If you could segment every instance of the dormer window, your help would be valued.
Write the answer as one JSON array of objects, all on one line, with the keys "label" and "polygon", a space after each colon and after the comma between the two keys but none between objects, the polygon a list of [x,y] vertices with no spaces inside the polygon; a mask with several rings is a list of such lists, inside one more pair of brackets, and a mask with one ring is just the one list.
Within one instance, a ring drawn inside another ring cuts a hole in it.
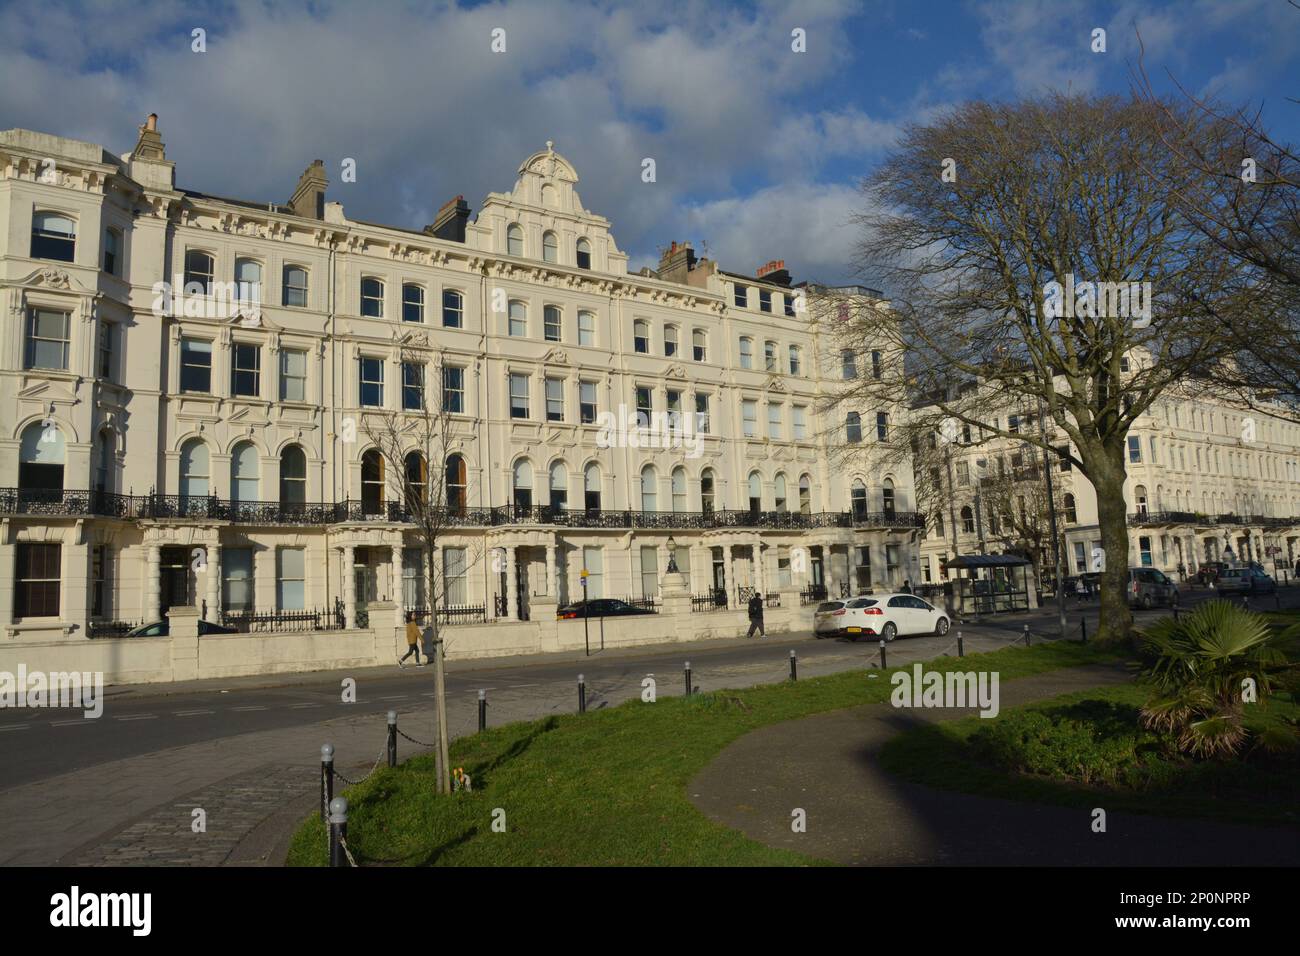
[{"label": "dormer window", "polygon": [[772,293],[768,290],[760,290],[759,295],[760,310],[767,313],[771,313],[772,309]]},{"label": "dormer window", "polygon": [[576,251],[576,263],[578,268],[591,270],[591,251],[589,242],[584,238],[577,240]]},{"label": "dormer window", "polygon": [[69,262],[73,262],[75,257],[76,223],[69,217],[55,212],[38,212],[33,215],[30,252],[31,258]]},{"label": "dormer window", "polygon": [[734,303],[736,307],[744,308],[747,307],[747,287],[739,284],[734,285]]}]

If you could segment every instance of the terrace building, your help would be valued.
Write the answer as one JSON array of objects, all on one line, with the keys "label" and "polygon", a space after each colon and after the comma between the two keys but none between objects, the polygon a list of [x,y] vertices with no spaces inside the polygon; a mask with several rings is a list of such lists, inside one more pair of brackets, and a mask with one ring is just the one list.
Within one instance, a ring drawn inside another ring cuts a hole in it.
[{"label": "terrace building", "polygon": [[[194,605],[208,622],[345,629],[391,626],[405,609],[426,605],[421,562],[440,561],[458,635],[450,653],[480,654],[478,624],[528,620],[581,597],[580,572],[587,570],[589,596],[656,598],[667,566],[669,541],[701,607],[742,607],[753,588],[793,602],[849,587],[916,579],[918,524],[910,475],[875,465],[870,441],[852,468],[831,467],[827,450],[846,426],[826,420],[823,403],[843,377],[842,358],[810,320],[805,296],[869,293],[795,286],[779,262],[748,276],[723,271],[674,242],[656,268],[632,274],[606,220],[581,205],[576,169],[550,145],[524,160],[511,191],[489,194],[475,218],[458,196],[422,231],[353,221],[327,195],[322,162],[307,167],[288,203],[239,201],[180,188],[153,115],[129,153],[18,128],[0,134],[0,295],[6,324],[0,354],[0,628],[10,640],[73,643]],[[451,413],[447,460],[429,463],[416,448],[389,462],[359,424],[368,413],[417,407],[426,390]],[[438,555],[424,554],[389,474],[423,475],[444,468],[455,527]],[[604,442],[600,423],[623,409],[698,431],[690,447],[650,447],[630,437]],[[441,382],[410,366],[412,353],[427,355]],[[369,606],[384,600],[384,621],[371,620]]]}]

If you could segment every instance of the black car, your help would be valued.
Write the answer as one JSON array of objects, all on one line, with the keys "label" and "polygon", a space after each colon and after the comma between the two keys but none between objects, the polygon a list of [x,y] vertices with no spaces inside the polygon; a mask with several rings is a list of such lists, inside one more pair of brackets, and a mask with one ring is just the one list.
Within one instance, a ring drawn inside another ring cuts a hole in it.
[{"label": "black car", "polygon": [[557,620],[581,619],[585,614],[589,617],[608,617],[653,614],[653,610],[632,605],[620,600],[602,598],[583,602],[578,602],[565,606],[557,611]]},{"label": "black car", "polygon": [[[129,637],[150,637],[169,636],[169,621],[165,619],[158,622],[142,625],[131,630],[124,636]],[[198,632],[200,636],[211,634],[230,634],[237,633],[237,628],[219,625],[200,619],[198,623]]]}]

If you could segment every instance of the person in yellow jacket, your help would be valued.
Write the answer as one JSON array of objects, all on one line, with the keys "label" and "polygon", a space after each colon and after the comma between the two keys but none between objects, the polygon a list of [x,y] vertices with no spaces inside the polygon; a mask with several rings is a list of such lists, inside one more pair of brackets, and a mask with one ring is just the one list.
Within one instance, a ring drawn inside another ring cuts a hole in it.
[{"label": "person in yellow jacket", "polygon": [[416,622],[414,613],[408,611],[406,617],[406,629],[405,634],[408,645],[408,650],[406,654],[398,659],[399,667],[404,668],[406,659],[414,653],[417,666],[424,666],[420,660],[419,644],[421,635],[420,629]]}]

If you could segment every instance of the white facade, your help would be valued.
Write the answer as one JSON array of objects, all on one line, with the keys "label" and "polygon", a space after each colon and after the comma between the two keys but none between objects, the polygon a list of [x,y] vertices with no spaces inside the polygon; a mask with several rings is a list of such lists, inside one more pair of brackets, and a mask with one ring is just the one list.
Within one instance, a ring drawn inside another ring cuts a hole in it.
[{"label": "white facade", "polygon": [[[822,420],[820,404],[841,378],[840,356],[794,304],[801,291],[782,281],[734,276],[705,261],[632,275],[606,220],[580,205],[574,168],[549,146],[523,162],[511,192],[490,194],[460,240],[349,220],[338,203],[324,203],[323,170],[309,166],[290,205],[232,201],[180,190],[151,117],[132,152],[120,158],[99,146],[23,130],[0,133],[0,295],[7,329],[0,344],[0,624],[9,638],[80,641],[101,621],[155,621],[171,606],[195,604],[211,622],[230,612],[323,611],[357,627],[372,601],[422,604],[413,530],[393,508],[378,506],[362,464],[372,447],[355,426],[367,401],[398,410],[403,399],[402,357],[416,349],[461,375],[452,449],[464,465],[466,519],[437,560],[465,563],[451,603],[481,608],[486,621],[527,618],[531,603],[578,600],[584,563],[594,596],[653,596],[667,567],[670,536],[694,594],[721,588],[734,608],[749,589],[786,592],[917,579],[916,520],[911,477],[874,465],[870,440],[850,468],[828,463],[843,426]],[[612,414],[649,396],[655,413],[708,411],[698,456],[680,448],[604,447],[597,424],[580,421],[583,402]],[[156,292],[158,282],[200,283],[166,309]],[[222,283],[237,283],[239,306],[222,310],[214,294]]]}]

